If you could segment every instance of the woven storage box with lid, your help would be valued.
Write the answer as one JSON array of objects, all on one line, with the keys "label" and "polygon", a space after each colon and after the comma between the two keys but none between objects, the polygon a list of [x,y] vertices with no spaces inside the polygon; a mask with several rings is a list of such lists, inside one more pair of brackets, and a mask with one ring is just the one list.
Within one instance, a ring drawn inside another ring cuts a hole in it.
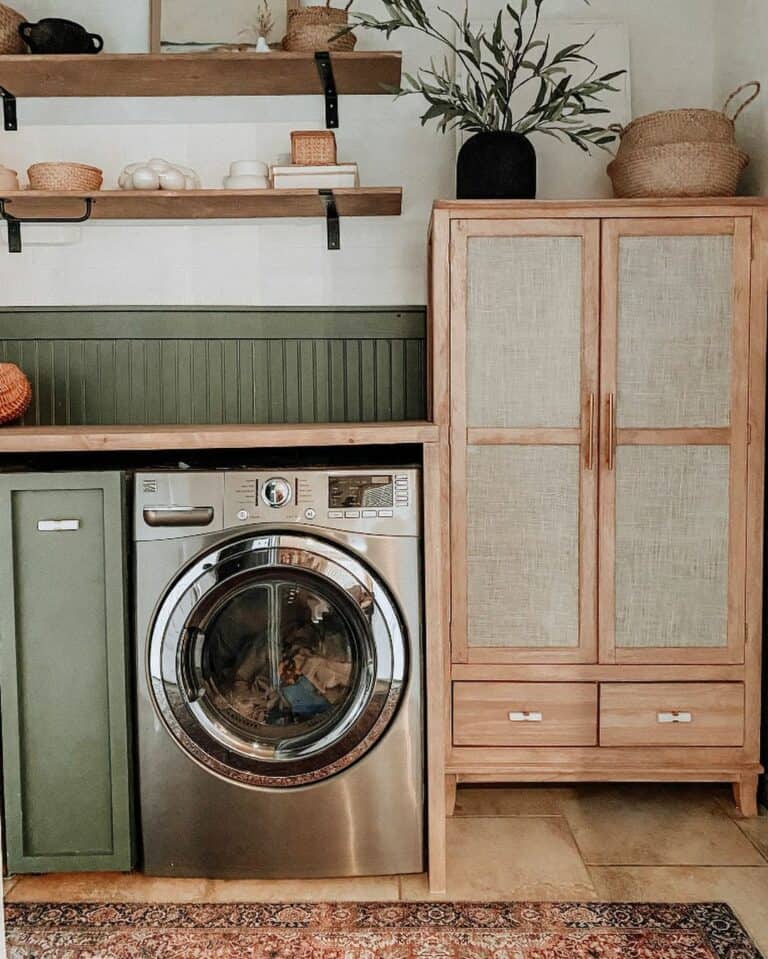
[{"label": "woven storage box with lid", "polygon": [[292,163],[298,165],[334,165],[337,161],[337,151],[335,135],[332,131],[293,131],[291,135],[291,143]]},{"label": "woven storage box with lid", "polygon": [[25,414],[31,403],[32,393],[30,382],[20,368],[14,364],[0,362],[0,424],[10,423],[20,418]]},{"label": "woven storage box with lid", "polygon": [[349,32],[338,38],[337,34],[348,25],[348,11],[352,1],[343,9],[331,7],[328,0],[325,5],[294,8],[288,11],[287,30],[286,35],[283,39],[283,48],[288,51],[299,52],[332,51],[352,51],[357,43],[354,33]]},{"label": "woven storage box with lid", "polygon": [[[740,177],[749,162],[749,157],[735,143],[735,121],[748,104],[756,98],[762,87],[755,81],[741,86],[728,97],[722,111],[687,109],[660,112],[641,117],[629,124],[623,132],[616,158],[609,164],[607,171],[612,181],[615,195],[621,198],[660,197],[733,196],[737,191]],[[737,95],[748,88],[753,88],[753,92],[731,118],[726,111]]]},{"label": "woven storage box with lid", "polygon": [[28,170],[29,184],[31,190],[94,192],[100,190],[103,182],[103,171],[95,167],[79,163],[65,162],[46,162],[32,165]]},{"label": "woven storage box with lid", "polygon": [[0,55],[19,55],[27,52],[27,47],[19,32],[19,26],[26,22],[26,18],[10,7],[0,4]]}]

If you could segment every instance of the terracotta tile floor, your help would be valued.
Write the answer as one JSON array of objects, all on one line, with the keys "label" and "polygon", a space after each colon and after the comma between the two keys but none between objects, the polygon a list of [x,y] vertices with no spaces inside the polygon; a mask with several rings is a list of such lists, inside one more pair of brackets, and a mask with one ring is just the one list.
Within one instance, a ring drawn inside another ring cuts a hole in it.
[{"label": "terracotta tile floor", "polygon": [[[447,899],[476,899],[698,901],[727,901],[768,957],[768,813],[755,820],[739,820],[727,789],[711,786],[593,785],[574,787],[516,787],[460,788],[455,817],[449,822],[449,867]],[[361,899],[366,900],[427,899],[429,894],[424,876],[376,877],[355,880],[265,881],[174,880],[122,875],[80,874],[6,879],[5,893],[8,900],[276,901]]]}]

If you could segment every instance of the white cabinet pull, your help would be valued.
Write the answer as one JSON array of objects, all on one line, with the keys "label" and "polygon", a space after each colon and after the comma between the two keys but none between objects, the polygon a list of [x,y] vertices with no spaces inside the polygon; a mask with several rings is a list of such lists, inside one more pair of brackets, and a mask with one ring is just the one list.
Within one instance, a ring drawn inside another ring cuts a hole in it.
[{"label": "white cabinet pull", "polygon": [[63,519],[61,520],[42,520],[38,521],[37,526],[38,531],[43,532],[53,532],[76,531],[80,529],[80,519]]},{"label": "white cabinet pull", "polygon": [[657,722],[662,724],[681,723],[691,723],[693,720],[691,712],[670,711],[672,712],[661,712],[657,713]]},{"label": "white cabinet pull", "polygon": [[509,721],[514,722],[543,722],[543,715],[541,712],[529,711],[513,711],[508,714]]}]

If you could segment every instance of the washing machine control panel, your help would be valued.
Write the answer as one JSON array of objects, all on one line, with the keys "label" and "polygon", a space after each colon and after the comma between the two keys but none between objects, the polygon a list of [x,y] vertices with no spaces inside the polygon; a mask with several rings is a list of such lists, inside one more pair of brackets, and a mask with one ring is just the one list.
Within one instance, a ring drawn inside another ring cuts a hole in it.
[{"label": "washing machine control panel", "polygon": [[418,535],[420,528],[419,511],[420,471],[412,469],[404,470],[363,470],[307,471],[276,473],[233,471],[225,473],[224,528],[274,521],[390,535]]}]

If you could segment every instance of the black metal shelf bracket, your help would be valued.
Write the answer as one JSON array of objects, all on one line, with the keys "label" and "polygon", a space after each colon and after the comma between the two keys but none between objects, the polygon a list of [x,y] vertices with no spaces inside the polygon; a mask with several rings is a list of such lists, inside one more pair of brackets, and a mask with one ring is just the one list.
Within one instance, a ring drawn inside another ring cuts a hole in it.
[{"label": "black metal shelf bracket", "polygon": [[341,249],[340,227],[340,223],[338,211],[334,194],[332,190],[324,189],[320,191],[320,197],[324,205],[326,218],[327,230],[327,249],[330,251],[337,251]]},{"label": "black metal shelf bracket", "polygon": [[77,217],[56,218],[46,217],[32,217],[18,218],[6,210],[6,199],[0,198],[0,216],[8,224],[8,241],[9,253],[22,253],[22,246],[21,227],[25,224],[71,224],[82,223],[90,219],[92,214],[93,202],[92,198],[83,198],[84,208],[84,214]]},{"label": "black metal shelf bracket", "polygon": [[326,128],[336,130],[339,126],[339,115],[338,98],[330,53],[326,51],[316,51],[315,56],[316,65],[323,88],[325,99],[325,110]]},{"label": "black metal shelf bracket", "polygon": [[16,132],[18,127],[16,96],[0,85],[0,96],[3,102],[3,110],[4,130],[7,132]]}]

